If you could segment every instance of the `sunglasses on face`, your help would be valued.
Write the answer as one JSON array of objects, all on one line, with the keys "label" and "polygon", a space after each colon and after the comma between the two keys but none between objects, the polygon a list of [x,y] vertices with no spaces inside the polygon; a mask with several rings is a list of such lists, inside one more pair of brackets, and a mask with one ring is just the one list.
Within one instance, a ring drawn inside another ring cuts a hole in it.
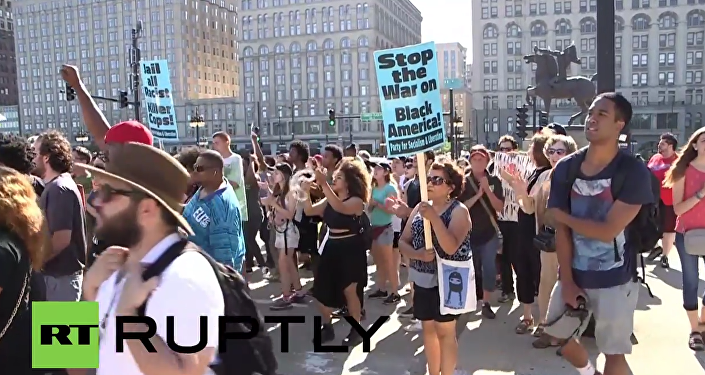
[{"label": "sunglasses on face", "polygon": [[510,152],[514,150],[510,147],[501,147],[498,149],[502,152]]},{"label": "sunglasses on face", "polygon": [[98,191],[98,195],[103,203],[107,203],[113,200],[115,196],[123,196],[131,198],[141,197],[145,195],[141,192],[130,190],[116,189],[107,184],[102,184]]},{"label": "sunglasses on face", "polygon": [[427,175],[427,182],[434,186],[439,186],[445,184],[447,184],[447,180],[444,178],[440,176],[433,176],[429,175],[428,177]]},{"label": "sunglasses on face", "polygon": [[210,169],[210,167],[202,165],[194,165],[194,171],[200,173],[201,173],[209,169]]},{"label": "sunglasses on face", "polygon": [[566,150],[564,149],[547,148],[547,154],[550,155],[554,155],[562,156],[566,154]]}]

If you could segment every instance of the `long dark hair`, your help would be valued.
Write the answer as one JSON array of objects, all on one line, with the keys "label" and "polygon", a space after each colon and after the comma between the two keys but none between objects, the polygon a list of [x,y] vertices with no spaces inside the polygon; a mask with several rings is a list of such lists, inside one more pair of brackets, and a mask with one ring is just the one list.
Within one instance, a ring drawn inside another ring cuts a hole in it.
[{"label": "long dark hair", "polygon": [[664,187],[672,187],[676,182],[684,177],[686,170],[692,161],[698,156],[698,152],[694,146],[697,143],[701,136],[705,135],[705,127],[702,127],[693,133],[686,144],[681,149],[676,160],[666,174],[664,182]]}]

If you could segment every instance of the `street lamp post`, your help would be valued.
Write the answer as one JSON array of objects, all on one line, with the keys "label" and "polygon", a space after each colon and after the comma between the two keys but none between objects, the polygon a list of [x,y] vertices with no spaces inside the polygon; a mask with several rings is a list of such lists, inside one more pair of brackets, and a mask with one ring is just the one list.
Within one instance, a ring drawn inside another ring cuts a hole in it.
[{"label": "street lamp post", "polygon": [[205,126],[204,116],[200,115],[198,107],[197,107],[194,114],[191,117],[189,125],[191,127],[196,129],[196,143],[199,147],[202,144],[200,136],[200,128]]},{"label": "street lamp post", "polygon": [[[454,149],[454,154],[451,156],[456,159],[460,156],[459,137],[460,135],[464,135],[463,130],[463,121],[460,117],[456,116],[453,120],[453,127],[455,136],[453,140],[454,146],[453,151]],[[456,112],[457,114],[457,109]]]},{"label": "street lamp post", "polygon": [[283,141],[282,137],[281,120],[282,110],[283,106],[279,105],[278,108],[278,120],[277,125],[279,136],[279,143],[280,145]]},{"label": "street lamp post", "polygon": [[489,118],[489,103],[490,97],[486,95],[484,97],[483,95],[483,99],[484,121],[484,126],[482,126],[486,129],[485,134],[485,142],[486,146],[489,145],[489,133],[490,129]]}]

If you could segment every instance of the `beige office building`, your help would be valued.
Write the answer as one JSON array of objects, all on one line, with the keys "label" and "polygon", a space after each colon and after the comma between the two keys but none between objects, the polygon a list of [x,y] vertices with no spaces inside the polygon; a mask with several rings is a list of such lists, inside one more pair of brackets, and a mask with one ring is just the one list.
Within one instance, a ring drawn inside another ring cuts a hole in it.
[{"label": "beige office building", "polygon": [[[178,107],[190,99],[230,97],[234,103],[239,94],[238,33],[237,0],[138,0],[134,1],[76,0],[23,0],[14,5],[20,110],[24,133],[40,132],[49,129],[58,129],[74,136],[82,129],[78,102],[66,102],[64,94],[59,92],[65,86],[58,74],[61,65],[66,63],[78,66],[84,81],[93,95],[118,98],[118,90],[128,90],[132,99],[130,57],[131,33],[141,19],[142,35],[138,41],[142,60],[165,59],[169,62],[174,101]],[[120,109],[118,104],[97,100],[111,124],[133,118],[133,108]],[[193,136],[193,130],[188,125],[188,116],[177,118],[180,136],[184,141]],[[224,129],[216,129],[208,122],[204,131],[229,130],[230,124]],[[142,117],[147,111],[142,107]]]},{"label": "beige office building", "polygon": [[295,138],[310,141],[313,149],[326,142],[348,143],[350,139],[368,149],[376,149],[380,143],[382,131],[381,121],[362,122],[359,118],[339,119],[335,127],[329,127],[328,110],[333,108],[339,116],[357,116],[361,114],[380,112],[380,106],[373,54],[377,50],[421,43],[421,13],[407,0],[374,0],[354,2],[337,0],[318,2],[291,0],[276,0],[266,1],[246,0],[239,11],[241,19],[242,87],[246,121],[259,125],[262,130],[262,140],[268,147],[283,144]]},{"label": "beige office building", "polygon": [[[704,125],[705,105],[703,88],[705,71],[705,12],[703,0],[615,0],[616,89],[632,101],[635,113],[631,125],[635,139],[649,149],[653,149],[660,133],[670,131],[679,135],[682,142],[689,133]],[[596,14],[597,0],[565,0],[561,1],[529,0],[521,2],[490,0],[473,1],[472,33],[477,36],[473,49],[473,89],[474,103],[480,123],[481,138],[489,143],[495,142],[502,134],[515,132],[516,107],[525,102],[526,87],[533,83],[533,67],[524,63],[522,56],[531,53],[534,46],[561,50],[574,42],[583,64],[572,64],[569,74],[589,77],[596,73],[598,55]],[[551,113],[554,120],[566,123],[569,116],[578,111],[574,102],[558,100],[553,102]]]}]

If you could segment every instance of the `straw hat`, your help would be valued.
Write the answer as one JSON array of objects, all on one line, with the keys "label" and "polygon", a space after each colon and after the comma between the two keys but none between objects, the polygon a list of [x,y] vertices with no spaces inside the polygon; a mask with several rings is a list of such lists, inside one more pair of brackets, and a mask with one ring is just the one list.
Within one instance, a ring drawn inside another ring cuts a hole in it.
[{"label": "straw hat", "polygon": [[132,142],[112,145],[110,159],[104,170],[85,164],[77,163],[77,165],[89,171],[94,175],[108,181],[117,181],[129,185],[135,190],[143,192],[161,205],[178,221],[180,228],[186,231],[189,235],[193,235],[192,229],[182,214],[184,206],[182,202],[189,185],[189,175],[186,169],[173,157],[167,153],[153,146]]}]

